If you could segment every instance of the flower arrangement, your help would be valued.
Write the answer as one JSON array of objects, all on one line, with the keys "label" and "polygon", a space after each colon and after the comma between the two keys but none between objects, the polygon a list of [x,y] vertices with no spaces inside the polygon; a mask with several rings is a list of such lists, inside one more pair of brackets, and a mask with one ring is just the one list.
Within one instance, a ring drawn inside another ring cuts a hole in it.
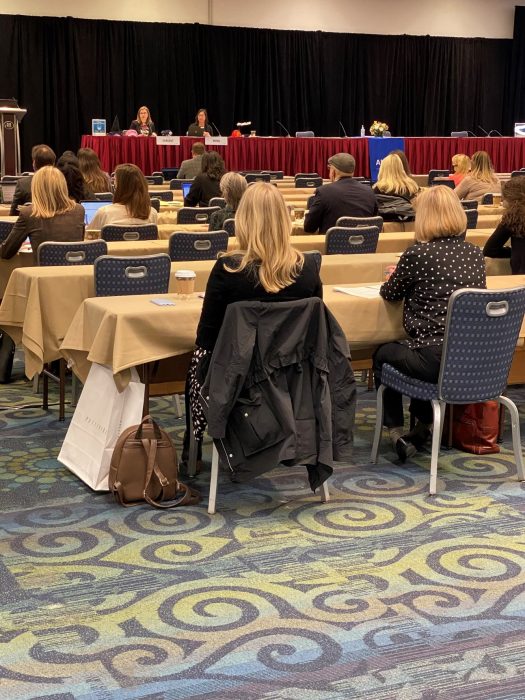
[{"label": "flower arrangement", "polygon": [[383,136],[384,132],[389,130],[388,124],[375,120],[370,127],[370,134],[374,136]]}]

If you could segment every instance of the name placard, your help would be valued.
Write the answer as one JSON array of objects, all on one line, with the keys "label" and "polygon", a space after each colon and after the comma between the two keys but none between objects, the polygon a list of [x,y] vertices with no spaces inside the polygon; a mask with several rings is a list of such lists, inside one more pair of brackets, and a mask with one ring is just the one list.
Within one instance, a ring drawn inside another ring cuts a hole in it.
[{"label": "name placard", "polygon": [[156,141],[157,145],[165,145],[180,146],[180,136],[162,136],[156,135]]},{"label": "name placard", "polygon": [[210,146],[228,146],[228,138],[221,136],[209,136],[205,138],[205,145]]}]

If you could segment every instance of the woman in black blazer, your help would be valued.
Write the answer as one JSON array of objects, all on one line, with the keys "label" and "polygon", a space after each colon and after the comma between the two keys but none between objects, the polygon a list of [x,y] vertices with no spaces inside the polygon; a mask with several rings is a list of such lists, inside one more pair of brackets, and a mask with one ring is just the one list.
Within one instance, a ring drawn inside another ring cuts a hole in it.
[{"label": "woman in black blazer", "polygon": [[149,108],[145,106],[141,106],[138,111],[136,119],[131,122],[130,130],[135,130],[139,135],[150,136],[155,136],[155,125],[151,119]]}]

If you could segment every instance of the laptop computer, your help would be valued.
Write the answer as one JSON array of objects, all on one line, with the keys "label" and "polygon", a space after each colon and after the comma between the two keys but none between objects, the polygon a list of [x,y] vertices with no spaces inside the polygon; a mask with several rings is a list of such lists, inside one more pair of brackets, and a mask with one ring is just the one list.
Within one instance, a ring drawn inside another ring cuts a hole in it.
[{"label": "laptop computer", "polygon": [[86,225],[90,224],[96,213],[101,206],[107,206],[111,202],[94,200],[95,201],[81,201],[80,204],[84,207],[85,213],[85,223]]},{"label": "laptop computer", "polygon": [[186,198],[189,193],[192,183],[182,183],[181,188],[182,186],[183,198]]},{"label": "laptop computer", "polygon": [[517,137],[525,137],[525,123],[515,123],[514,128],[514,136]]}]

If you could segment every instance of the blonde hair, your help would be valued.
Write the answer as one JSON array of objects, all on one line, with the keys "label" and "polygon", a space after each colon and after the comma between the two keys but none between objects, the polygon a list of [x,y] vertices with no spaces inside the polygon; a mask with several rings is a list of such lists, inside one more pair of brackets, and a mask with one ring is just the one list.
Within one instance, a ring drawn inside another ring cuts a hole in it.
[{"label": "blonde hair", "polygon": [[494,173],[493,167],[489,155],[486,151],[476,151],[471,158],[471,170],[470,175],[477,180],[491,183],[496,179]]},{"label": "blonde hair", "polygon": [[463,154],[455,154],[451,160],[452,164],[456,169],[456,173],[461,174],[465,174],[469,172],[471,165],[470,159],[467,155]]},{"label": "blonde hair", "polygon": [[69,198],[66,180],[62,172],[53,166],[49,165],[38,169],[33,176],[31,183],[32,207],[31,216],[47,219],[72,210],[75,206],[75,202]]},{"label": "blonde hair", "polygon": [[227,172],[222,177],[220,181],[220,190],[226,202],[233,210],[237,209],[241,199],[248,185],[245,177],[236,172]]},{"label": "blonde hair", "polygon": [[419,187],[413,178],[407,176],[401,159],[397,154],[391,153],[382,160],[375,188],[383,193],[411,197],[418,193]]},{"label": "blonde hair", "polygon": [[415,207],[416,211],[415,224],[415,240],[420,243],[427,242],[440,238],[458,236],[466,232],[467,221],[465,212],[457,196],[451,188],[441,185],[424,190],[419,196]]},{"label": "blonde hair", "polygon": [[226,270],[233,273],[252,267],[258,276],[260,283],[266,292],[273,293],[291,285],[300,273],[304,262],[304,255],[292,247],[290,239],[291,233],[291,220],[283,198],[276,187],[268,183],[258,182],[250,186],[244,193],[235,217],[235,231],[241,249],[231,254],[241,256],[239,264],[234,267],[225,266]]}]

